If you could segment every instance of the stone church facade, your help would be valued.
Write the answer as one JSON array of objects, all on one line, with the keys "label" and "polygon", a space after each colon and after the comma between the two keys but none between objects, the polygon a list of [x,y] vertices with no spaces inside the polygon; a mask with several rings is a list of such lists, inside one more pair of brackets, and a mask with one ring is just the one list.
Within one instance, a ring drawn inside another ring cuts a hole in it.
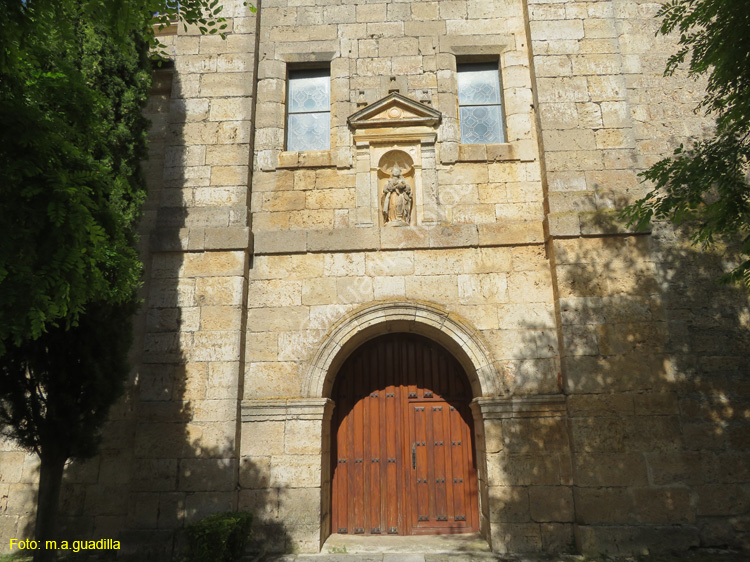
[{"label": "stone church facade", "polygon": [[[637,174],[681,143],[710,131],[712,124],[693,112],[704,86],[680,76],[661,77],[673,38],[656,37],[658,3],[642,0],[461,0],[415,1],[262,0],[255,15],[238,0],[229,0],[227,39],[174,28],[163,34],[175,64],[158,71],[148,114],[153,123],[149,176],[151,192],[143,223],[144,299],[133,357],[134,373],[127,396],[113,412],[99,458],[70,467],[65,477],[63,533],[89,538],[120,538],[125,549],[167,553],[184,525],[216,511],[249,510],[256,514],[255,530],[272,547],[316,553],[332,532],[369,535],[480,532],[496,552],[633,552],[700,547],[750,548],[749,306],[742,292],[715,284],[723,259],[687,245],[685,235],[661,224],[642,234],[625,229],[616,211],[645,192]],[[0,453],[0,526],[3,538],[28,535],[36,470],[34,459],[5,442]]]}]

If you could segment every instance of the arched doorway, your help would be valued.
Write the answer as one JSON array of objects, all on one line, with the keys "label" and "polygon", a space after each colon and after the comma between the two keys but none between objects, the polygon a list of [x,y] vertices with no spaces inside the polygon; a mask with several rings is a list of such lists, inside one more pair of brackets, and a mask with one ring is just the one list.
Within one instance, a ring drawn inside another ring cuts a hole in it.
[{"label": "arched doorway", "polygon": [[479,529],[477,468],[472,416],[469,410],[472,392],[464,370],[456,359],[438,343],[419,335],[408,333],[394,333],[379,336],[364,343],[347,358],[338,371],[332,394],[336,405],[332,422],[331,452],[332,498],[332,532],[371,535],[395,534],[404,535],[475,532]]}]

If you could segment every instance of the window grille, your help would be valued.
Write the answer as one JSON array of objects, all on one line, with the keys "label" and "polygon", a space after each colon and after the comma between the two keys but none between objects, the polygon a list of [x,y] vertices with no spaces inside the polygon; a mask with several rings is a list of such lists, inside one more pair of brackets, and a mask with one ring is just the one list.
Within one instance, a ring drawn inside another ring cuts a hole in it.
[{"label": "window grille", "polygon": [[288,78],[286,151],[301,151],[328,150],[330,146],[330,71],[325,69],[290,70]]},{"label": "window grille", "polygon": [[502,112],[502,103],[499,74],[497,63],[473,63],[471,64],[459,64],[457,68],[458,74],[458,94],[461,143],[476,144],[501,143],[505,141]]}]

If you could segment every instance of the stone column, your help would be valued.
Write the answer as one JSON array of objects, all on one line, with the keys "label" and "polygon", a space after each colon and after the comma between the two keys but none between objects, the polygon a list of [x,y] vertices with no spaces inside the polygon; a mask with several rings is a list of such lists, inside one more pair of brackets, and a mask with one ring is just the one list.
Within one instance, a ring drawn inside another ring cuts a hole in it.
[{"label": "stone column", "polygon": [[356,143],[356,227],[370,227],[375,226],[372,215],[373,208],[371,180],[370,176],[371,169],[369,143],[360,141]]},{"label": "stone column", "polygon": [[[561,395],[544,395],[540,396],[477,398],[472,402],[475,417],[482,417],[484,432],[484,448],[487,466],[487,493],[491,544],[495,552],[517,552],[549,550],[562,551],[573,542],[573,522],[574,518],[572,492],[571,456],[567,430],[565,397]],[[481,448],[478,441],[477,454]]]},{"label": "stone column", "polygon": [[436,158],[434,139],[429,141],[423,141],[421,145],[422,196],[422,208],[417,210],[419,223],[424,226],[431,226],[438,223],[438,202],[437,181]]},{"label": "stone column", "polygon": [[240,484],[240,507],[264,516],[257,524],[268,543],[266,548],[291,549],[301,552],[318,552],[329,527],[330,479],[328,467],[330,443],[330,420],[334,403],[328,399],[301,399],[249,400],[242,403],[242,430]]}]

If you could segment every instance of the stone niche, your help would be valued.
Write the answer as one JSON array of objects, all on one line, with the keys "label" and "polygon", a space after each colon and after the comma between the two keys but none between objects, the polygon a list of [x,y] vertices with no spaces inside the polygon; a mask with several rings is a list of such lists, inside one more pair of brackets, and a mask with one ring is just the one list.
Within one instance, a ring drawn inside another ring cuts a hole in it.
[{"label": "stone niche", "polygon": [[437,136],[436,129],[441,119],[440,111],[397,93],[392,93],[380,100],[361,109],[350,116],[348,122],[353,131],[356,150],[356,227],[396,227],[430,225],[437,223],[437,181],[435,144]]}]

